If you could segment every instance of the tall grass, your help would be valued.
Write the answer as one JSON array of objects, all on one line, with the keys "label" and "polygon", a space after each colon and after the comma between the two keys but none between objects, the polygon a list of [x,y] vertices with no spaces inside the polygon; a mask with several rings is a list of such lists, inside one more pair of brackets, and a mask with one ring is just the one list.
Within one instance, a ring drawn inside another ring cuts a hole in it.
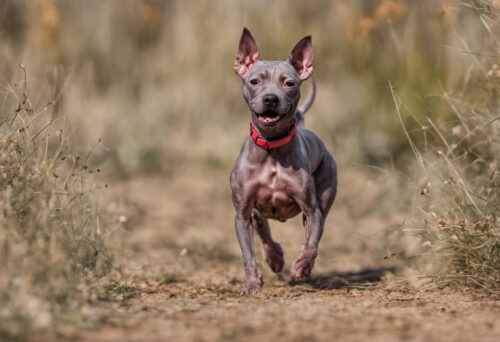
[{"label": "tall grass", "polygon": [[[485,1],[471,1],[463,4],[470,10],[475,12],[478,20],[484,24],[483,34],[489,38],[482,51],[457,51],[456,53],[466,53],[470,59],[469,77],[463,91],[446,91],[438,98],[452,110],[454,118],[437,121],[428,116],[421,119],[405,105],[395,89],[390,86],[398,115],[416,160],[411,178],[411,192],[416,213],[412,220],[405,224],[405,231],[418,238],[420,242],[419,253],[425,261],[425,274],[442,283],[462,283],[481,287],[492,293],[500,294],[500,98],[500,75],[497,64],[500,60],[500,46],[498,38],[498,8]],[[410,117],[421,127],[420,131],[409,131],[401,118],[405,115]],[[415,135],[421,135],[422,145],[415,142]]]},{"label": "tall grass", "polygon": [[[104,156],[96,153],[107,170],[121,174],[166,171],[191,163],[203,167],[230,168],[248,123],[248,111],[241,95],[241,82],[232,69],[238,42],[243,25],[250,28],[265,59],[284,59],[299,38],[309,33],[313,36],[315,78],[318,84],[318,96],[306,124],[318,133],[337,157],[350,161],[382,165],[403,160],[408,150],[399,135],[399,124],[392,119],[392,102],[386,82],[391,78],[408,105],[418,112],[432,111],[434,116],[450,118],[453,114],[449,107],[426,95],[441,91],[440,83],[447,88],[459,88],[467,76],[468,58],[445,46],[465,48],[454,33],[458,30],[468,41],[473,41],[471,48],[479,49],[485,41],[473,12],[464,9],[458,1],[438,0],[407,1],[403,0],[304,1],[300,0],[281,1],[209,0],[186,1],[136,0],[87,1],[63,0],[5,0],[0,3],[0,73],[8,77],[19,58],[33,70],[33,79],[50,80],[55,88],[66,87],[55,110],[65,113],[76,129],[75,138],[83,142],[105,137],[104,143],[112,150]],[[52,74],[56,67],[71,75],[66,85]],[[413,121],[403,118],[410,130],[417,128]]]},{"label": "tall grass", "polygon": [[[12,85],[6,84],[2,90],[3,97],[0,109],[0,339],[23,339],[33,332],[56,331],[62,322],[78,321],[82,303],[86,302],[85,289],[93,279],[106,273],[113,265],[115,243],[111,236],[112,230],[107,220],[101,223],[102,217],[95,198],[96,183],[95,175],[101,171],[92,167],[87,155],[76,155],[70,147],[70,132],[63,115],[55,116],[52,109],[55,103],[51,97],[48,101],[38,100],[33,103],[30,99],[25,67],[20,65],[22,77]],[[34,99],[38,95],[34,89]]]}]

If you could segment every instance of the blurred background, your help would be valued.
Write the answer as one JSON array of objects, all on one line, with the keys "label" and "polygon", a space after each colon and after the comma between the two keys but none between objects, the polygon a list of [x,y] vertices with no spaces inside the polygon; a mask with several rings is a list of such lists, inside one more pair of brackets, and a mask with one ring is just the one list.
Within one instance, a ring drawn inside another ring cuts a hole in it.
[{"label": "blurred background", "polygon": [[[446,94],[462,92],[471,94],[488,90],[487,70],[473,71],[479,56],[472,56],[460,50],[479,51],[493,38],[486,31],[499,29],[491,22],[477,20],[478,10],[455,1],[414,1],[392,0],[364,1],[223,1],[187,1],[131,0],[109,1],[5,0],[0,3],[0,73],[3,85],[16,83],[22,76],[17,65],[23,63],[28,73],[28,87],[35,96],[32,100],[35,107],[55,100],[52,116],[67,115],[73,132],[71,141],[78,148],[86,149],[100,137],[109,150],[94,153],[93,162],[101,166],[109,175],[126,176],[136,173],[168,172],[187,164],[225,170],[230,169],[248,129],[249,114],[243,99],[241,82],[232,69],[242,26],[247,26],[254,35],[264,59],[285,60],[291,48],[303,35],[312,34],[314,50],[314,73],[318,86],[316,103],[306,117],[306,125],[316,131],[341,163],[363,163],[385,167],[397,164],[404,167],[406,154],[409,148],[397,117],[388,82],[392,83],[405,103],[417,117],[427,116],[444,120],[455,116],[446,99]],[[408,120],[409,130],[420,131],[414,120]],[[310,81],[304,83],[303,94],[307,93]],[[481,82],[468,82],[475,77]]]}]

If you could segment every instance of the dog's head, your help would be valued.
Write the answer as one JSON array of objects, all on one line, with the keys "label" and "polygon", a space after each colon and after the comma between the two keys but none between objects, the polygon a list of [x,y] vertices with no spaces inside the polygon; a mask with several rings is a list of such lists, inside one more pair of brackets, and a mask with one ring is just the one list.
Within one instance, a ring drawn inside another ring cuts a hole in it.
[{"label": "dog's head", "polygon": [[301,82],[309,78],[313,72],[312,61],[313,57],[311,35],[304,37],[295,45],[286,61],[262,61],[256,42],[248,29],[244,28],[239,44],[238,54],[234,67],[236,72],[241,78],[244,84],[244,97],[252,113],[252,120],[260,129],[267,130],[280,131],[284,129],[289,129],[292,120],[293,120],[300,96],[300,88]]}]

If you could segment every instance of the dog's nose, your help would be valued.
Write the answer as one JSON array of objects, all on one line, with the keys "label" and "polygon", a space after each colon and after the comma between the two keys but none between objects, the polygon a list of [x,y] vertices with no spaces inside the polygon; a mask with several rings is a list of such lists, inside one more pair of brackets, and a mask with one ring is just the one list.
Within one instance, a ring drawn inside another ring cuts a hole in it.
[{"label": "dog's nose", "polygon": [[263,101],[265,105],[269,107],[273,107],[277,105],[279,102],[279,97],[273,94],[268,94],[264,96]]}]

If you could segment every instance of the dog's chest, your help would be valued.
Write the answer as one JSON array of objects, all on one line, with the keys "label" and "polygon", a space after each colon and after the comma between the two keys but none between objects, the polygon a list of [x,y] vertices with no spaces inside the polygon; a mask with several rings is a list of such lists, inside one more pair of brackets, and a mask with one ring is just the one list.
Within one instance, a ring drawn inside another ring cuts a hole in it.
[{"label": "dog's chest", "polygon": [[253,189],[256,197],[255,208],[265,217],[284,221],[297,215],[301,210],[295,201],[293,196],[298,190],[298,183],[294,174],[277,163],[270,162],[263,165],[259,169],[255,170],[256,182]]}]

